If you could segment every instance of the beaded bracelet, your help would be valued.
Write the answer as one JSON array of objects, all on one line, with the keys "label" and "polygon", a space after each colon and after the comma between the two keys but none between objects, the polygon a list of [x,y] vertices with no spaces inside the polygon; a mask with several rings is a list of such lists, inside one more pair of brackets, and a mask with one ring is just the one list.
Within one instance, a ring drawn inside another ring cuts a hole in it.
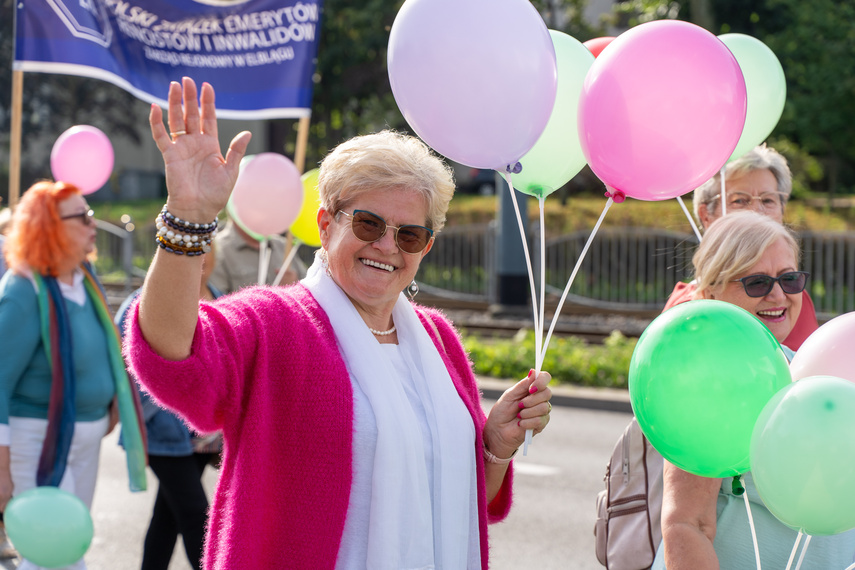
[{"label": "beaded bracelet", "polygon": [[168,211],[165,204],[161,210],[160,217],[164,223],[176,229],[189,233],[208,233],[216,231],[218,224],[216,217],[211,223],[195,223],[180,219]]},{"label": "beaded bracelet", "polygon": [[211,248],[209,244],[202,245],[197,247],[193,246],[179,245],[167,241],[161,236],[157,236],[156,239],[158,246],[170,253],[173,253],[179,255],[186,255],[190,257],[204,254],[209,252]]},{"label": "beaded bracelet", "polygon": [[199,224],[180,219],[168,211],[165,205],[155,221],[157,229],[156,243],[163,249],[170,253],[191,256],[201,255],[210,251],[212,241],[217,233],[217,219],[210,223]]},{"label": "beaded bracelet", "polygon": [[505,459],[499,458],[489,451],[485,445],[483,448],[483,453],[484,457],[488,462],[496,464],[509,464],[516,454],[518,450],[518,448],[513,452],[511,456]]}]

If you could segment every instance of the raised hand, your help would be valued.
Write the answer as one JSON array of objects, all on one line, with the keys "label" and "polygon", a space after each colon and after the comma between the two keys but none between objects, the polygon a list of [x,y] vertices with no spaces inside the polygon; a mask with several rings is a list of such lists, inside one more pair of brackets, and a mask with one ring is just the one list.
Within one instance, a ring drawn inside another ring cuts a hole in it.
[{"label": "raised hand", "polygon": [[221,152],[218,136],[214,89],[209,83],[202,83],[201,98],[197,97],[196,83],[190,77],[184,77],[181,83],[171,82],[168,95],[168,133],[163,124],[162,110],[156,105],[152,105],[149,119],[153,138],[163,156],[165,167],[169,211],[186,220],[202,223],[212,221],[225,206],[237,178],[240,163],[252,135],[247,130],[234,137],[224,158]]}]

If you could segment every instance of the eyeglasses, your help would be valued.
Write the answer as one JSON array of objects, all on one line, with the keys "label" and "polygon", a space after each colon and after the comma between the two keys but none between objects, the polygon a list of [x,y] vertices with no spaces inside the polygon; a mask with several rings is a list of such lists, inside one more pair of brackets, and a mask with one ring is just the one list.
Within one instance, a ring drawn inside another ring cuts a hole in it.
[{"label": "eyeglasses", "polygon": [[354,236],[359,240],[366,243],[372,243],[381,239],[389,228],[396,230],[395,239],[396,244],[404,253],[413,254],[421,253],[428,245],[433,238],[434,230],[418,225],[405,225],[398,227],[387,224],[383,218],[371,212],[363,210],[354,210],[353,215],[341,210],[337,212],[351,218],[351,226]]},{"label": "eyeglasses", "polygon": [[88,211],[80,213],[63,216],[60,217],[61,220],[78,219],[78,217],[85,226],[94,225],[94,211],[90,209]]},{"label": "eyeglasses", "polygon": [[[726,192],[726,205],[729,210],[740,210],[752,208],[761,212],[769,212],[781,208],[786,201],[786,194],[779,192],[767,192],[756,196],[742,192]],[[720,199],[720,195],[716,195],[711,201]],[[754,204],[755,200],[758,204],[755,208]]]},{"label": "eyeglasses", "polygon": [[780,284],[782,290],[787,294],[799,294],[805,289],[807,280],[811,273],[801,271],[785,272],[777,277],[761,274],[752,275],[741,278],[732,280],[732,282],[741,282],[745,291],[748,296],[757,298],[766,296],[771,292],[776,282]]}]

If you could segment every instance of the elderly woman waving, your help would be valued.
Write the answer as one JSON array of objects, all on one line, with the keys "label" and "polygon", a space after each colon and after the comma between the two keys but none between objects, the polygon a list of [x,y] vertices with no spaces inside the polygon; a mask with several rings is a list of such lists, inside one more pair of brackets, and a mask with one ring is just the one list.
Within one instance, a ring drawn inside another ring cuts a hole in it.
[{"label": "elderly woman waving", "polygon": [[511,459],[528,429],[540,432],[549,421],[549,374],[531,374],[504,394],[486,418],[480,407],[479,392],[466,355],[452,325],[436,311],[410,304],[401,293],[411,282],[442,224],[454,189],[449,169],[418,140],[389,132],[354,138],[335,149],[321,164],[318,223],[323,246],[306,279],[288,288],[249,288],[200,307],[198,300],[201,259],[213,232],[211,222],[226,204],[250,137],[249,132],[236,135],[224,160],[219,149],[213,87],[203,83],[199,106],[195,83],[186,78],[170,86],[167,133],[158,107],[151,107],[152,134],[164,156],[169,197],[163,216],[164,225],[185,236],[178,240],[163,237],[127,331],[126,348],[134,373],[157,400],[184,415],[198,432],[223,431],[225,444],[221,478],[212,507],[204,564],[205,568],[488,568],[487,524],[505,517],[511,505]]}]

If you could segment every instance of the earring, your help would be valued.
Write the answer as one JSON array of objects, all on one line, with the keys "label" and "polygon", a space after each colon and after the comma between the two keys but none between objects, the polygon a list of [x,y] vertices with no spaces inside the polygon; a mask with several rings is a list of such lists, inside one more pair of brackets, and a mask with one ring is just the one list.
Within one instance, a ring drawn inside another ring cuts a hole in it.
[{"label": "earring", "polygon": [[328,259],[327,252],[324,248],[320,248],[316,254],[319,258],[322,266],[324,270],[328,277],[332,278],[331,272],[329,267],[329,263]]},{"label": "earring", "polygon": [[419,293],[419,287],[416,281],[414,279],[406,289],[407,295],[410,297],[411,301],[414,300],[415,296]]}]

